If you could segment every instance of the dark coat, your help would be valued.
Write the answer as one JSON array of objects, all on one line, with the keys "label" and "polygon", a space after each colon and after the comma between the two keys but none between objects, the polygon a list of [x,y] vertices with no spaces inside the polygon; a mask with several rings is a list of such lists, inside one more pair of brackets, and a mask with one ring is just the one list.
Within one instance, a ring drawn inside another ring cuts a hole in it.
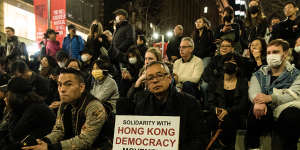
[{"label": "dark coat", "polygon": [[[288,19],[288,18],[273,26],[272,35],[270,41],[280,38],[285,40],[289,42],[290,46],[290,47],[294,47],[296,39],[300,36],[300,17],[297,17],[296,20],[293,21]],[[293,26],[297,26],[297,28],[293,28]]]},{"label": "dark coat", "polygon": [[110,55],[113,59],[118,59],[115,61],[119,61],[121,60],[117,57],[121,57],[125,55],[129,47],[135,43],[135,31],[131,24],[128,23],[128,21],[124,21],[119,24],[117,24],[117,28],[113,36],[112,43],[110,50],[111,52],[109,53]]},{"label": "dark coat", "polygon": [[182,57],[180,55],[179,49],[181,41],[181,38],[182,40],[183,36],[177,36],[171,40],[168,44],[166,52],[169,60],[171,60],[171,56],[176,56],[178,58]]},{"label": "dark coat", "polygon": [[[8,39],[6,44],[5,45],[3,49],[1,49],[0,54],[1,57],[4,56],[8,57],[6,58],[10,61],[15,61],[17,59],[21,58],[21,55],[25,61],[28,61],[28,54],[25,43],[19,41],[17,36],[14,36],[9,39]],[[11,51],[9,55],[6,56],[6,54],[9,46],[10,46]]]},{"label": "dark coat", "polygon": [[[118,109],[118,114],[136,115],[155,116],[180,116],[180,135],[179,150],[195,150],[204,149],[208,142],[209,137],[208,136],[209,132],[207,128],[203,123],[204,119],[204,116],[201,110],[200,104],[198,102],[195,98],[189,95],[184,93],[180,93],[174,88],[170,88],[169,93],[168,99],[163,108],[157,105],[157,100],[154,95],[148,92],[144,92],[146,93],[140,95],[144,97],[136,97],[135,96],[136,100],[120,100],[117,105]],[[134,101],[137,104],[133,104]]]},{"label": "dark coat", "polygon": [[148,48],[145,44],[141,44],[143,45],[138,45],[137,48],[138,48],[140,53],[143,58],[145,58],[145,54]]},{"label": "dark coat", "polygon": [[[0,144],[0,149],[3,150],[19,150],[21,146],[19,142],[29,135],[33,137],[34,138],[41,138],[50,133],[52,129],[55,122],[55,116],[54,114],[45,104],[33,103],[24,108],[24,111],[20,112],[15,112],[11,113],[6,123],[7,123],[7,132],[5,132],[5,129],[1,128],[0,137],[1,135]],[[3,121],[1,124],[4,123]]]},{"label": "dark coat", "polygon": [[295,50],[292,51],[293,61],[291,63],[296,65],[294,66],[298,69],[300,69],[300,54],[296,52],[295,51]]},{"label": "dark coat", "polygon": [[[107,50],[109,49],[110,45],[110,44],[107,38],[104,34],[102,34],[98,37],[94,38],[90,38],[90,37],[87,39],[86,46],[88,49],[93,51],[94,52],[93,57],[92,59],[95,60],[102,56],[100,49],[102,47],[103,47]],[[98,38],[102,38],[102,42],[99,41]]]},{"label": "dark coat", "polygon": [[212,31],[206,28],[202,29],[204,30],[201,37],[199,37],[199,32],[198,30],[194,32],[193,38],[195,47],[194,50],[194,55],[200,58],[210,57],[214,55],[216,49],[216,45],[214,43],[215,39]]},{"label": "dark coat", "polygon": [[217,107],[221,108],[226,109],[231,116],[234,116],[234,118],[238,118],[243,115],[247,114],[248,110],[248,82],[247,78],[241,78],[239,77],[237,81],[236,87],[232,96],[232,99],[231,104],[227,104],[224,94],[224,78],[220,78],[213,81],[216,83],[210,84],[209,83],[208,92],[208,98],[207,105],[211,112],[215,114],[215,108]]},{"label": "dark coat", "polygon": [[32,75],[30,79],[29,79],[32,85],[33,89],[33,91],[34,91],[40,96],[44,98],[47,98],[49,94],[50,86],[49,80],[48,80],[40,75],[34,72],[32,72]]}]

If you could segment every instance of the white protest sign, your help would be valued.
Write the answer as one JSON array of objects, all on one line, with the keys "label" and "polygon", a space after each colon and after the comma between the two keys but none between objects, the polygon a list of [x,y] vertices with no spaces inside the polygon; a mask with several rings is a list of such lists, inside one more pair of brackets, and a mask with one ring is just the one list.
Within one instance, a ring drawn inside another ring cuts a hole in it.
[{"label": "white protest sign", "polygon": [[115,126],[113,146],[113,150],[178,150],[179,142],[180,116],[168,116],[138,116],[120,115],[116,116]]}]

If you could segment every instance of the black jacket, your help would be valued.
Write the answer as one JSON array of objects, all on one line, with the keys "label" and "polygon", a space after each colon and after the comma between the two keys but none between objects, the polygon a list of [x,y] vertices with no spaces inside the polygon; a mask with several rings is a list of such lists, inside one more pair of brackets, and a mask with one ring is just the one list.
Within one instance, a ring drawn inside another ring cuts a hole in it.
[{"label": "black jacket", "polygon": [[237,81],[236,87],[232,96],[231,102],[228,103],[224,94],[224,78],[219,78],[213,81],[216,83],[210,84],[209,83],[208,92],[208,98],[207,105],[212,113],[215,113],[215,108],[217,107],[222,108],[227,110],[230,115],[236,118],[241,116],[247,114],[248,110],[248,82],[247,78],[243,78],[239,77]]},{"label": "black jacket", "polygon": [[[110,45],[110,44],[107,38],[104,34],[103,34],[98,37],[94,38],[88,38],[86,43],[86,47],[90,50],[92,50],[94,52],[92,60],[95,60],[102,56],[100,49],[102,47],[103,47],[107,50],[109,49]],[[99,41],[98,38],[102,38],[102,42]]]},{"label": "black jacket", "polygon": [[[286,40],[290,43],[290,47],[294,47],[295,43],[296,40],[299,35],[300,37],[300,17],[297,17],[296,20],[293,21],[289,19],[288,18],[273,26],[272,35],[270,41],[280,38]],[[293,28],[293,26],[297,26],[297,28]]]},{"label": "black jacket", "polygon": [[128,23],[128,21],[124,21],[117,25],[117,28],[113,36],[112,43],[110,50],[111,52],[108,54],[114,59],[118,59],[115,61],[120,61],[118,58],[126,53],[129,47],[135,43],[135,31],[131,24]]},{"label": "black jacket", "polygon": [[168,44],[166,52],[169,60],[171,60],[171,56],[176,56],[178,58],[182,57],[180,55],[179,49],[181,41],[181,38],[182,40],[183,36],[177,36],[171,40]]},{"label": "black jacket", "polygon": [[[0,52],[0,56],[6,56],[9,61],[15,61],[16,59],[20,59],[22,55],[22,58],[23,60],[28,61],[28,54],[25,43],[19,41],[17,36],[14,36],[7,40],[7,41],[4,48]],[[10,52],[8,56],[7,54],[7,50],[10,49]]]},{"label": "black jacket", "polygon": [[[207,127],[203,123],[205,119],[201,109],[200,105],[197,100],[193,97],[189,95],[184,93],[180,93],[174,88],[169,88],[169,95],[166,103],[162,106],[158,105],[157,100],[154,95],[148,92],[140,95],[143,97],[136,97],[135,96],[136,100],[120,100],[117,105],[118,109],[118,114],[126,115],[134,115],[157,116],[180,116],[180,135],[179,150],[195,150],[204,149],[207,144],[209,137],[209,132]],[[131,102],[137,102],[134,104]]]},{"label": "black jacket", "polygon": [[199,30],[195,31],[193,37],[195,47],[194,50],[194,55],[200,58],[210,57],[214,55],[216,49],[216,45],[214,43],[215,39],[212,31],[204,27],[203,32],[201,37],[199,37]]},{"label": "black jacket", "polygon": [[40,96],[44,98],[47,98],[49,96],[50,84],[49,80],[48,80],[40,75],[34,72],[32,72],[32,75],[29,80],[30,80],[31,83],[33,87],[33,91],[34,91]]},{"label": "black jacket", "polygon": [[243,45],[248,47],[249,43],[256,39],[257,37],[261,37],[263,38],[265,36],[266,30],[268,26],[268,24],[267,19],[264,18],[261,23],[256,26],[252,25],[253,26],[249,26],[245,25],[245,28],[244,32],[245,30],[244,34],[242,31],[242,43]]},{"label": "black jacket", "polygon": [[138,45],[137,48],[138,48],[140,53],[143,58],[145,58],[145,54],[148,48],[145,44],[141,44],[143,45]]},{"label": "black jacket", "polygon": [[[13,112],[11,113],[6,121],[2,121],[1,125],[1,129],[0,136],[1,136],[0,143],[0,149],[3,150],[19,150],[21,146],[19,142],[25,138],[25,137],[29,135],[36,139],[41,138],[51,132],[53,126],[55,122],[55,117],[54,113],[44,104],[34,103],[27,106],[24,106],[24,111],[20,112]],[[2,126],[2,125],[6,123],[6,126]]]},{"label": "black jacket", "polygon": [[295,51],[295,50],[292,51],[293,61],[291,63],[296,65],[294,66],[298,69],[300,69],[300,54],[296,52]]}]

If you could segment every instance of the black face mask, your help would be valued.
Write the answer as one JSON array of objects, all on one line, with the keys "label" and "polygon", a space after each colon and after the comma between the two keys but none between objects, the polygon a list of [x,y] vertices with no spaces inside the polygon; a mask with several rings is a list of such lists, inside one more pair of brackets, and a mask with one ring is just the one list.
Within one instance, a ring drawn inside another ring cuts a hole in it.
[{"label": "black face mask", "polygon": [[251,6],[250,8],[249,6],[249,11],[251,14],[255,14],[259,11],[259,7],[257,6]]},{"label": "black face mask", "polygon": [[233,17],[231,16],[224,16],[223,20],[225,24],[225,22],[230,22],[231,22],[231,21]]},{"label": "black face mask", "polygon": [[237,65],[232,63],[224,63],[224,72],[231,75],[237,72]]}]

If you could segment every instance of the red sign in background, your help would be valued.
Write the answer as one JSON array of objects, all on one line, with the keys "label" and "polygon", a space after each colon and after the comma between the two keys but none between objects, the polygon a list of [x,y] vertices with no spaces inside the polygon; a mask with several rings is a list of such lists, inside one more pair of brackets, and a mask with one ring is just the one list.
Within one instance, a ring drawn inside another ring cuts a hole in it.
[{"label": "red sign in background", "polygon": [[51,23],[52,29],[53,29],[57,32],[59,32],[58,36],[57,34],[57,39],[60,43],[61,46],[63,41],[63,40],[66,34],[66,0],[51,0],[51,19]]},{"label": "red sign in background", "polygon": [[43,40],[44,34],[45,32],[48,28],[48,15],[47,11],[48,9],[47,0],[34,0],[34,8],[36,29],[36,41],[39,42]]},{"label": "red sign in background", "polygon": [[[57,39],[60,43],[62,46],[62,42],[66,34],[66,0],[51,0],[50,7],[51,24],[51,28],[58,32]],[[43,40],[44,34],[48,28],[48,0],[34,0],[34,9],[36,21],[36,38],[37,42],[39,42]]]}]

